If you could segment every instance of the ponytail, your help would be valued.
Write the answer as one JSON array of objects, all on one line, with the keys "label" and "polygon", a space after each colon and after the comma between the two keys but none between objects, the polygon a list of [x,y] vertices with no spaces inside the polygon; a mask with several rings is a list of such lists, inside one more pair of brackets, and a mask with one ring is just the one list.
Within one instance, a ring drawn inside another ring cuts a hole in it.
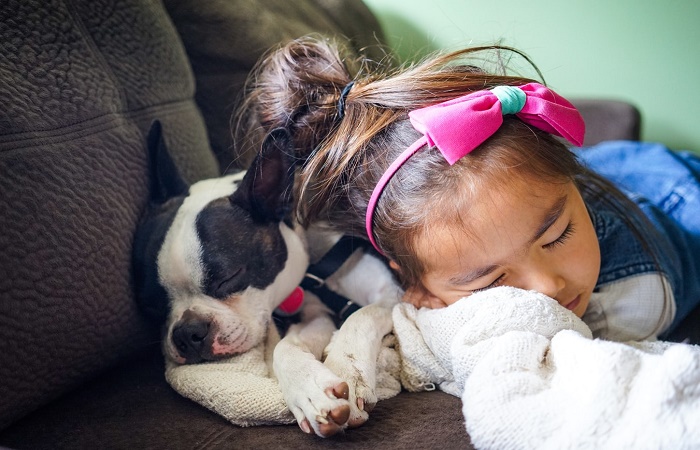
[{"label": "ponytail", "polygon": [[235,115],[234,131],[237,135],[235,140],[241,147],[237,153],[256,151],[267,133],[273,129],[280,127],[286,127],[294,137],[296,156],[305,159],[331,131],[337,118],[337,105],[343,88],[358,75],[362,63],[346,55],[350,53],[338,44],[322,38],[305,37],[294,40],[279,48],[268,52],[257,64],[252,71],[245,88],[246,96]]}]

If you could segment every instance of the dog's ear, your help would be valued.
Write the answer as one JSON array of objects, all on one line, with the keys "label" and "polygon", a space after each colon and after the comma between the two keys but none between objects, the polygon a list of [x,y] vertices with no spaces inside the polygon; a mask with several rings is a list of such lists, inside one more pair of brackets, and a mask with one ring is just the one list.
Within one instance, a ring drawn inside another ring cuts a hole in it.
[{"label": "dog's ear", "polygon": [[170,309],[168,294],[159,281],[157,258],[168,230],[172,224],[177,208],[181,204],[168,204],[169,211],[163,212],[162,205],[158,205],[153,213],[149,212],[139,224],[134,235],[134,240],[132,248],[132,261],[135,298],[138,305],[148,318],[162,324],[165,320]]},{"label": "dog's ear", "polygon": [[287,216],[293,205],[294,166],[295,162],[292,139],[288,131],[283,128],[277,128],[269,133],[262,146],[244,177],[239,187],[230,198],[231,202],[249,211],[255,220],[261,222],[282,220]]},{"label": "dog's ear", "polygon": [[160,204],[172,197],[184,195],[188,192],[189,186],[182,177],[169,152],[163,135],[161,122],[157,119],[152,122],[148,135],[147,142],[149,157],[149,173],[151,200],[156,203]]}]

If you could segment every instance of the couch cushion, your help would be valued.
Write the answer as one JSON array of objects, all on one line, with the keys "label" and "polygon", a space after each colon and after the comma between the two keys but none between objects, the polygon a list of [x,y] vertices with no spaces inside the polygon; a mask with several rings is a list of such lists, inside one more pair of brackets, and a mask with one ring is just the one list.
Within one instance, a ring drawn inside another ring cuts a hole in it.
[{"label": "couch cushion", "polygon": [[117,362],[121,357],[158,338],[136,309],[131,286],[131,246],[134,229],[147,200],[145,132],[153,118],[160,118],[176,160],[190,180],[216,175],[219,169],[209,147],[202,118],[193,100],[194,83],[184,50],[160,2],[135,0],[52,0],[37,2],[6,0],[0,10],[0,207],[0,343],[0,423],[2,427]]},{"label": "couch cushion", "polygon": [[164,368],[162,355],[155,349],[129,361],[75,393],[66,396],[20,421],[0,434],[0,444],[18,449],[48,450],[102,448],[127,449],[185,449],[200,448],[281,449],[321,448],[332,449],[365,448],[398,449],[416,448],[429,449],[471,449],[464,426],[460,400],[439,391],[419,393],[402,392],[397,396],[378,403],[367,423],[360,427],[327,439],[306,435],[295,425],[240,428],[229,423],[219,416],[179,395],[167,385],[163,377]]},{"label": "couch cushion", "polygon": [[639,140],[641,131],[641,115],[638,109],[631,103],[622,101],[606,99],[572,99],[572,103],[577,107],[586,122],[586,132],[584,140],[584,146],[590,146],[608,140]]},{"label": "couch cushion", "polygon": [[239,95],[248,74],[262,54],[282,42],[311,33],[321,33],[327,36],[347,38],[351,50],[377,60],[385,58],[383,34],[376,18],[361,0],[294,0],[220,0],[212,1],[190,0],[165,0],[166,7],[182,38],[193,68],[196,80],[196,99],[206,122],[212,147],[223,169],[231,167],[246,167],[252,159],[252,154],[238,155],[234,149],[231,130],[232,113],[240,100]]}]

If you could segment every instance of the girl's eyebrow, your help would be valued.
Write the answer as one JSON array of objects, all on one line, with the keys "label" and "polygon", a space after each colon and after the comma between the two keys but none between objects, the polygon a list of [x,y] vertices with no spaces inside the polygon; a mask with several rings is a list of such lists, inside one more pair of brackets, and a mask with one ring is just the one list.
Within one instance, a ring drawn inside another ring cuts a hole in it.
[{"label": "girl's eyebrow", "polygon": [[[540,225],[534,233],[532,238],[527,242],[526,247],[529,247],[542,237],[546,232],[559,218],[562,214],[568,201],[568,195],[564,194],[546,212]],[[501,266],[497,264],[492,264],[471,271],[463,275],[454,276],[449,279],[449,284],[457,286],[468,284],[482,277],[487,275]]]},{"label": "girl's eyebrow", "polygon": [[492,272],[500,266],[498,265],[491,265],[478,268],[466,274],[453,277],[449,278],[449,283],[455,286],[459,286],[468,284],[482,277],[487,275]]}]

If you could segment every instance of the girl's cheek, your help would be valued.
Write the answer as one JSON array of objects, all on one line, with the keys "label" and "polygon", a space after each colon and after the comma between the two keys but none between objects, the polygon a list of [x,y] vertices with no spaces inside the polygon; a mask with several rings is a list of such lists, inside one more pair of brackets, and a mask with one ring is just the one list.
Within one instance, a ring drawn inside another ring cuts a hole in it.
[{"label": "girl's cheek", "polygon": [[428,297],[429,306],[426,306],[432,309],[436,309],[445,307],[455,302],[457,300],[447,303],[437,297],[430,295]]},{"label": "girl's cheek", "polygon": [[402,301],[413,305],[419,309],[424,301],[425,294],[418,291],[421,291],[416,288],[410,288],[405,291],[403,296]]},{"label": "girl's cheek", "polygon": [[446,303],[437,297],[431,294],[422,288],[410,288],[405,293],[402,299],[404,302],[412,304],[417,308],[425,307],[432,309],[442,308],[447,306],[447,303]]}]

